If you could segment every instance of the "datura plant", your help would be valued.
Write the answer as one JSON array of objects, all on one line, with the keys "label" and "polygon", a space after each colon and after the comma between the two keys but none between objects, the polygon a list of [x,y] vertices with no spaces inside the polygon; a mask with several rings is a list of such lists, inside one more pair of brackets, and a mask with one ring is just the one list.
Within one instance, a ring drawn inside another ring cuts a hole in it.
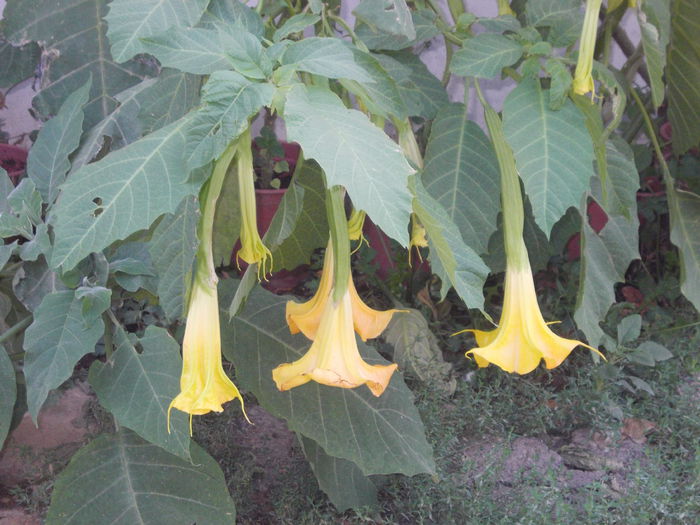
[{"label": "datura plant", "polygon": [[[527,373],[563,364],[603,378],[600,356],[607,356],[604,385],[621,361],[615,335],[621,308],[611,308],[639,252],[639,229],[666,212],[672,255],[659,270],[695,308],[700,307],[700,255],[695,234],[700,215],[698,184],[690,175],[700,140],[700,57],[693,37],[700,13],[690,1],[534,0],[476,2],[405,0],[83,0],[69,3],[46,0],[6,0],[0,32],[0,88],[8,88],[33,75],[31,106],[42,121],[23,170],[0,171],[0,444],[25,411],[36,423],[51,392],[84,379],[104,409],[103,433],[88,443],[56,478],[46,523],[172,522],[218,524],[235,522],[233,483],[198,442],[220,441],[219,454],[238,454],[216,430],[238,425],[255,434],[266,410],[295,431],[320,486],[339,510],[377,504],[376,474],[437,475],[431,445],[410,389],[453,393],[436,384],[435,362],[456,376],[472,369],[478,374]],[[468,355],[442,362],[442,334],[465,328],[458,342]],[[269,190],[252,159],[264,156],[281,187]],[[652,185],[655,200],[652,214],[638,213],[638,195]],[[409,265],[411,249],[420,249],[424,264]],[[429,345],[432,359],[415,358]],[[237,458],[218,456],[228,466]]]}]

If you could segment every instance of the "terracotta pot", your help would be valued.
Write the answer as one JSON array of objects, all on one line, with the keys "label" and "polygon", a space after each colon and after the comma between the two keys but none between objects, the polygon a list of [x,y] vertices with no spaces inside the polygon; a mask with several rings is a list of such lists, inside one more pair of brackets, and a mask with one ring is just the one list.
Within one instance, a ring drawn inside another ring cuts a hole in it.
[{"label": "terracotta pot", "polygon": [[24,173],[26,166],[28,152],[24,149],[20,147],[6,144],[0,144],[0,166],[6,170],[13,183],[16,184],[20,176]]}]

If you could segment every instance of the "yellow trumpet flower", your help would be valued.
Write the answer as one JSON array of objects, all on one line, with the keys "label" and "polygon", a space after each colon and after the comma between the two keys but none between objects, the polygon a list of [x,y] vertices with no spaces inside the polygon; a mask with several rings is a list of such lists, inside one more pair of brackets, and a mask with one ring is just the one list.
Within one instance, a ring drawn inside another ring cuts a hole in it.
[{"label": "yellow trumpet flower", "polygon": [[[481,368],[492,363],[510,373],[526,374],[535,369],[541,360],[545,361],[545,366],[550,369],[560,365],[574,348],[579,345],[587,347],[602,356],[597,350],[580,341],[564,338],[555,334],[544,320],[538,305],[532,273],[528,263],[519,268],[508,265],[506,271],[504,304],[498,328],[490,331],[470,330],[475,336],[478,347],[468,351],[466,355],[473,355]],[[522,249],[527,253],[523,242]]]},{"label": "yellow trumpet flower", "polygon": [[602,0],[587,0],[580,42],[578,58],[573,81],[573,89],[576,94],[584,95],[590,92],[595,95],[595,87],[591,73],[597,33],[599,13]]},{"label": "yellow trumpet flower", "polygon": [[250,130],[248,129],[238,138],[237,163],[237,171],[241,219],[240,236],[241,248],[237,253],[237,257],[250,264],[258,263],[258,279],[262,274],[263,278],[272,271],[272,256],[270,250],[264,245],[257,228],[255,191],[254,182],[253,160],[251,147]]},{"label": "yellow trumpet flower", "polygon": [[560,365],[577,345],[585,346],[602,356],[597,350],[577,340],[563,338],[553,333],[544,320],[538,305],[527,249],[523,240],[524,210],[519,178],[513,154],[504,136],[501,120],[490,105],[486,103],[477,84],[477,92],[485,111],[485,116],[497,157],[501,174],[501,196],[503,212],[503,226],[506,257],[506,269],[504,303],[498,328],[491,331],[467,330],[474,333],[478,346],[466,352],[467,356],[473,355],[481,368],[492,363],[511,373],[525,374],[535,369],[542,359],[548,369]]},{"label": "yellow trumpet flower", "polygon": [[314,340],[308,352],[296,362],[282,364],[273,370],[272,375],[278,389],[284,391],[304,384],[312,380],[325,385],[343,388],[354,388],[365,383],[374,396],[379,396],[384,392],[397,365],[369,365],[360,356],[353,328],[353,323],[356,312],[349,286],[340,301],[336,302],[328,295],[323,302],[322,314]]},{"label": "yellow trumpet flower", "polygon": [[[292,301],[287,302],[285,315],[291,334],[302,332],[309,340],[315,340],[327,304],[331,299],[334,279],[333,272],[334,263],[332,245],[329,240],[325,255],[321,278],[318,289],[311,299],[303,303]],[[363,341],[380,336],[397,310],[393,309],[382,311],[376,310],[368,306],[358,295],[351,275],[348,284],[348,293],[350,297],[353,327]]]},{"label": "yellow trumpet flower", "polygon": [[239,400],[243,409],[243,399],[237,388],[224,372],[222,365],[220,335],[218,300],[216,286],[207,286],[200,282],[196,281],[193,288],[187,316],[187,321],[183,344],[183,368],[180,383],[181,392],[173,399],[169,407],[168,418],[171,409],[175,408],[191,415],[201,415],[212,411],[219,412],[223,410],[222,404],[235,399]]},{"label": "yellow trumpet flower", "polygon": [[201,415],[212,411],[221,412],[223,403],[238,398],[245,416],[242,396],[236,387],[226,375],[222,365],[217,284],[218,280],[213,261],[212,244],[213,224],[216,205],[228,167],[235,154],[236,147],[232,143],[217,161],[210,179],[203,188],[200,197],[202,215],[199,222],[198,235],[200,241],[196,259],[196,271],[188,306],[186,326],[183,342],[183,365],[180,383],[181,392],[171,401],[168,411],[168,431],[170,431],[170,411],[174,408],[190,414],[190,434],[192,430],[192,415]]}]

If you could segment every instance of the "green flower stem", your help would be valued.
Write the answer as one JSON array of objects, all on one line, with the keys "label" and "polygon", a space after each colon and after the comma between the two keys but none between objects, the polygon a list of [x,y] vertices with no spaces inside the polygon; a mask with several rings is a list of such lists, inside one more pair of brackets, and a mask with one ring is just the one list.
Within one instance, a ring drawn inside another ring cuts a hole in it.
[{"label": "green flower stem", "polygon": [[33,316],[29,315],[18,322],[11,327],[0,335],[0,343],[3,343],[16,335],[20,333],[30,325],[33,320]]},{"label": "green flower stem", "polygon": [[337,185],[327,190],[326,195],[326,208],[330,232],[331,241],[334,258],[334,269],[333,300],[337,302],[342,298],[347,288],[350,276],[350,242],[347,221],[344,204],[345,189]]},{"label": "green flower stem", "polygon": [[603,0],[587,0],[580,42],[578,59],[574,77],[574,88],[575,92],[582,94],[586,93],[589,87],[588,83],[591,76],[593,57],[595,48],[600,8]]},{"label": "green flower stem", "polygon": [[416,139],[409,119],[407,118],[402,120],[392,119],[393,123],[398,133],[398,141],[403,153],[416,168],[422,169],[424,164],[422,155]]},{"label": "green flower stem", "polygon": [[524,207],[519,178],[516,167],[513,153],[505,138],[501,120],[495,111],[485,100],[479,86],[478,82],[475,82],[476,91],[484,110],[485,118],[496,154],[501,174],[501,193],[505,250],[508,265],[521,269],[526,268],[529,264],[527,252],[523,241],[524,219]]},{"label": "green flower stem", "polygon": [[198,227],[199,246],[197,253],[197,278],[206,280],[209,286],[216,284],[217,280],[213,255],[213,229],[216,206],[228,168],[237,150],[237,144],[235,141],[230,144],[216,162],[211,176],[200,193],[200,205],[201,215]]}]

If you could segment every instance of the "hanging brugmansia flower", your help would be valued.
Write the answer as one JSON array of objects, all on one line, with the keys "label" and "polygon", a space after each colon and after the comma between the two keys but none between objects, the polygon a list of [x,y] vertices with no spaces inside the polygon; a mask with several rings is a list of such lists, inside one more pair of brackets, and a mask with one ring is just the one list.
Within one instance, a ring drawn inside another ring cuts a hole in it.
[{"label": "hanging brugmansia flower", "polygon": [[291,301],[287,304],[286,318],[292,334],[301,332],[314,342],[304,356],[295,362],[282,364],[273,370],[272,375],[279,390],[285,391],[313,380],[322,384],[343,388],[353,388],[365,384],[376,397],[384,392],[397,365],[370,365],[363,360],[359,352],[355,336],[355,330],[363,340],[377,336],[384,330],[395,310],[382,312],[369,308],[358,296],[351,277],[348,227],[343,206],[343,189],[337,186],[328,191],[327,205],[331,230],[331,238],[326,252],[321,282],[317,291],[312,299],[302,304]]},{"label": "hanging brugmansia flower", "polygon": [[352,241],[360,241],[356,247],[351,253],[355,253],[361,247],[363,243],[369,244],[364,235],[363,230],[366,215],[365,211],[353,208],[349,219],[348,220],[348,229],[349,239]]},{"label": "hanging brugmansia flower", "polygon": [[411,232],[408,250],[409,256],[409,267],[411,264],[411,255],[414,247],[421,262],[423,261],[422,256],[419,249],[428,247],[428,244],[425,227],[420,222],[416,214],[412,212],[411,217]]},{"label": "hanging brugmansia flower", "polygon": [[218,279],[215,272],[212,248],[212,234],[215,208],[228,167],[235,153],[235,145],[231,144],[217,161],[211,177],[202,190],[200,197],[202,213],[198,229],[199,245],[196,258],[196,269],[189,301],[183,347],[183,366],[180,383],[181,392],[171,401],[168,411],[168,432],[169,428],[170,409],[174,408],[190,414],[190,434],[191,432],[191,416],[205,414],[211,411],[222,412],[224,403],[234,399],[239,399],[243,410],[243,400],[237,388],[224,372],[222,365],[217,285]]},{"label": "hanging brugmansia flower", "polygon": [[599,13],[602,0],[587,0],[582,31],[580,39],[578,59],[573,80],[573,89],[576,94],[584,95],[590,92],[594,94],[595,88],[592,76],[592,68],[598,24]]},{"label": "hanging brugmansia flower", "polygon": [[478,347],[470,350],[465,354],[474,356],[479,366],[484,367],[492,363],[509,372],[525,374],[535,369],[542,359],[550,369],[560,365],[577,345],[585,346],[602,356],[597,350],[579,341],[561,337],[555,334],[544,320],[538,305],[527,249],[523,240],[524,210],[519,180],[512,151],[505,140],[500,119],[492,108],[483,101],[486,120],[496,151],[501,173],[501,190],[506,261],[505,290],[503,309],[498,327],[491,331],[468,330],[474,332]]},{"label": "hanging brugmansia flower", "polygon": [[250,128],[249,128],[239,137],[236,158],[241,220],[240,233],[241,248],[237,253],[237,257],[249,264],[258,263],[258,280],[262,274],[264,278],[272,269],[272,256],[270,251],[264,244],[258,231],[257,224],[253,161],[251,146]]}]

